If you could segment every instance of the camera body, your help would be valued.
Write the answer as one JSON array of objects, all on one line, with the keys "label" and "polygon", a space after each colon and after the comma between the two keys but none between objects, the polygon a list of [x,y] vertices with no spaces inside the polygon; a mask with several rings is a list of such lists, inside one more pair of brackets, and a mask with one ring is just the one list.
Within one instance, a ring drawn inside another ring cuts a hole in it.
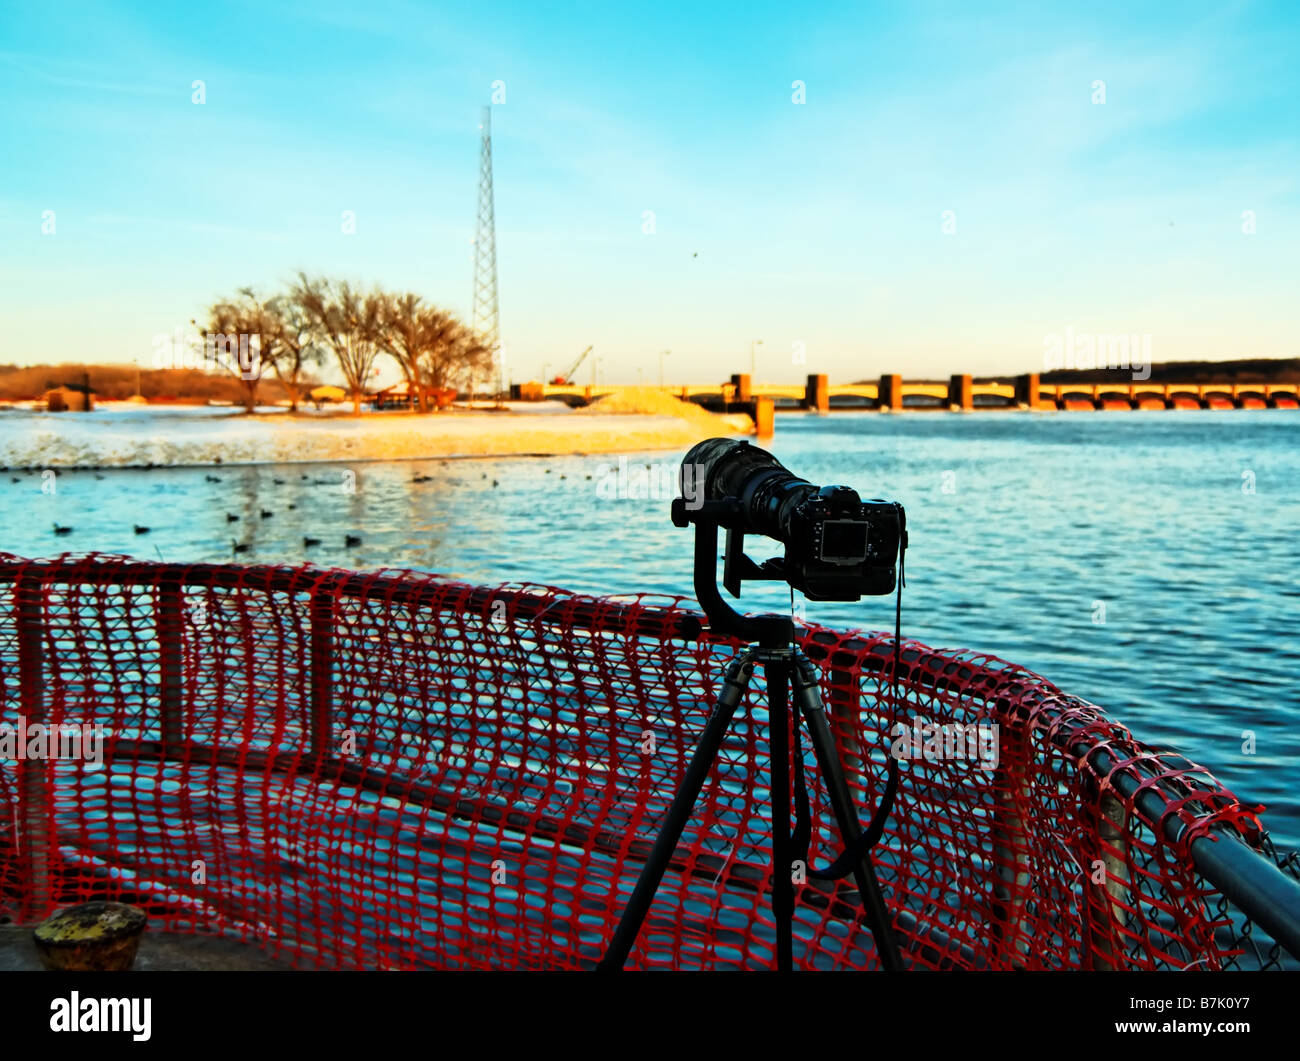
[{"label": "camera body", "polygon": [[877,499],[862,501],[854,490],[846,486],[823,486],[793,507],[788,516],[783,573],[791,585],[812,600],[857,600],[860,596],[889,594],[895,589],[895,566],[903,517],[898,504]]}]

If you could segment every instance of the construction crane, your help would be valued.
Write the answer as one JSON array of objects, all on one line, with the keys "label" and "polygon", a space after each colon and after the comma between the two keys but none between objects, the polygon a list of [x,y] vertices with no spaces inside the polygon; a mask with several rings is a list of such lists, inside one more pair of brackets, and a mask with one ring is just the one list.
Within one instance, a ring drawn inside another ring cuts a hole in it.
[{"label": "construction crane", "polygon": [[550,381],[551,385],[568,385],[572,383],[573,377],[577,370],[582,364],[593,349],[593,345],[588,345],[582,352],[571,366],[563,373],[556,376]]}]

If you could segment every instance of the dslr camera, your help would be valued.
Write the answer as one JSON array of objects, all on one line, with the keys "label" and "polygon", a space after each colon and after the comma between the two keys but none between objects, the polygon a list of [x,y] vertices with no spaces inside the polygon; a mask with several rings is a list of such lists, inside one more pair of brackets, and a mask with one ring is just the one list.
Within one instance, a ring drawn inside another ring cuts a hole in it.
[{"label": "dslr camera", "polygon": [[[900,547],[906,548],[905,513],[900,503],[876,499],[863,501],[853,488],[841,485],[819,487],[792,474],[769,453],[742,440],[715,438],[699,443],[686,454],[681,469],[683,498],[693,497],[710,510],[719,525],[728,529],[728,560],[732,561],[732,535],[760,534],[785,544],[784,558],[775,558],[740,577],[783,579],[813,601],[855,601],[866,595],[885,595],[894,591]],[[728,588],[738,596],[739,577],[728,577]],[[690,521],[690,503],[683,503],[680,519]]]}]

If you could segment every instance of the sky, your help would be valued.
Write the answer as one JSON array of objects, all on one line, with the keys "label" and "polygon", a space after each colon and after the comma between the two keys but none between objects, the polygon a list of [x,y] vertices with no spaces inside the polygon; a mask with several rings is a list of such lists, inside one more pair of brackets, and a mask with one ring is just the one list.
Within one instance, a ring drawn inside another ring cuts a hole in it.
[{"label": "sky", "polygon": [[668,382],[716,382],[754,362],[759,380],[794,383],[817,371],[840,383],[897,371],[913,379],[1040,370],[1049,336],[1065,332],[1149,335],[1152,360],[1300,356],[1300,3],[1035,4],[917,3],[573,4],[273,3],[124,3],[0,5],[0,363],[153,360],[155,342],[245,284],[270,294],[301,270],[414,293],[469,318],[481,107],[491,102],[501,331],[509,377],[517,381],[557,373],[591,343],[606,382],[656,382],[662,360]]}]

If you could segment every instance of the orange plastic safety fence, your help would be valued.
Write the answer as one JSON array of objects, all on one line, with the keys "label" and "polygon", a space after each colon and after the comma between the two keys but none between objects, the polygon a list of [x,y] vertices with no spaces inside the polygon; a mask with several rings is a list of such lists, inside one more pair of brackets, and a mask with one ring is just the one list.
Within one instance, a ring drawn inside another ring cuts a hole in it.
[{"label": "orange plastic safety fence", "polygon": [[[237,936],[301,967],[587,969],[602,955],[715,701],[721,671],[737,646],[702,629],[702,618],[677,598],[595,598],[532,585],[480,588],[414,572],[356,573],[306,568],[155,564],[99,555],[31,561],[0,555],[0,917],[32,922],[64,903],[110,897],[143,906],[157,928]],[[800,644],[820,670],[829,717],[863,821],[881,797],[887,754],[903,759],[899,798],[874,858],[907,966],[939,968],[1147,968],[1231,965],[1241,950],[1220,896],[1192,870],[1186,843],[1215,825],[1255,836],[1255,814],[1194,763],[1144,746],[1098,709],[995,657],[904,643],[897,704],[892,701],[892,637],[807,627]],[[727,738],[628,964],[648,968],[761,968],[774,963],[766,700],[760,672]],[[879,964],[851,882],[821,884],[796,865],[795,965],[805,968],[872,968]],[[813,867],[831,862],[841,846],[806,737],[801,743],[813,796]],[[1175,845],[1163,821],[1143,817],[1136,795],[1154,787],[1187,828]]]}]

